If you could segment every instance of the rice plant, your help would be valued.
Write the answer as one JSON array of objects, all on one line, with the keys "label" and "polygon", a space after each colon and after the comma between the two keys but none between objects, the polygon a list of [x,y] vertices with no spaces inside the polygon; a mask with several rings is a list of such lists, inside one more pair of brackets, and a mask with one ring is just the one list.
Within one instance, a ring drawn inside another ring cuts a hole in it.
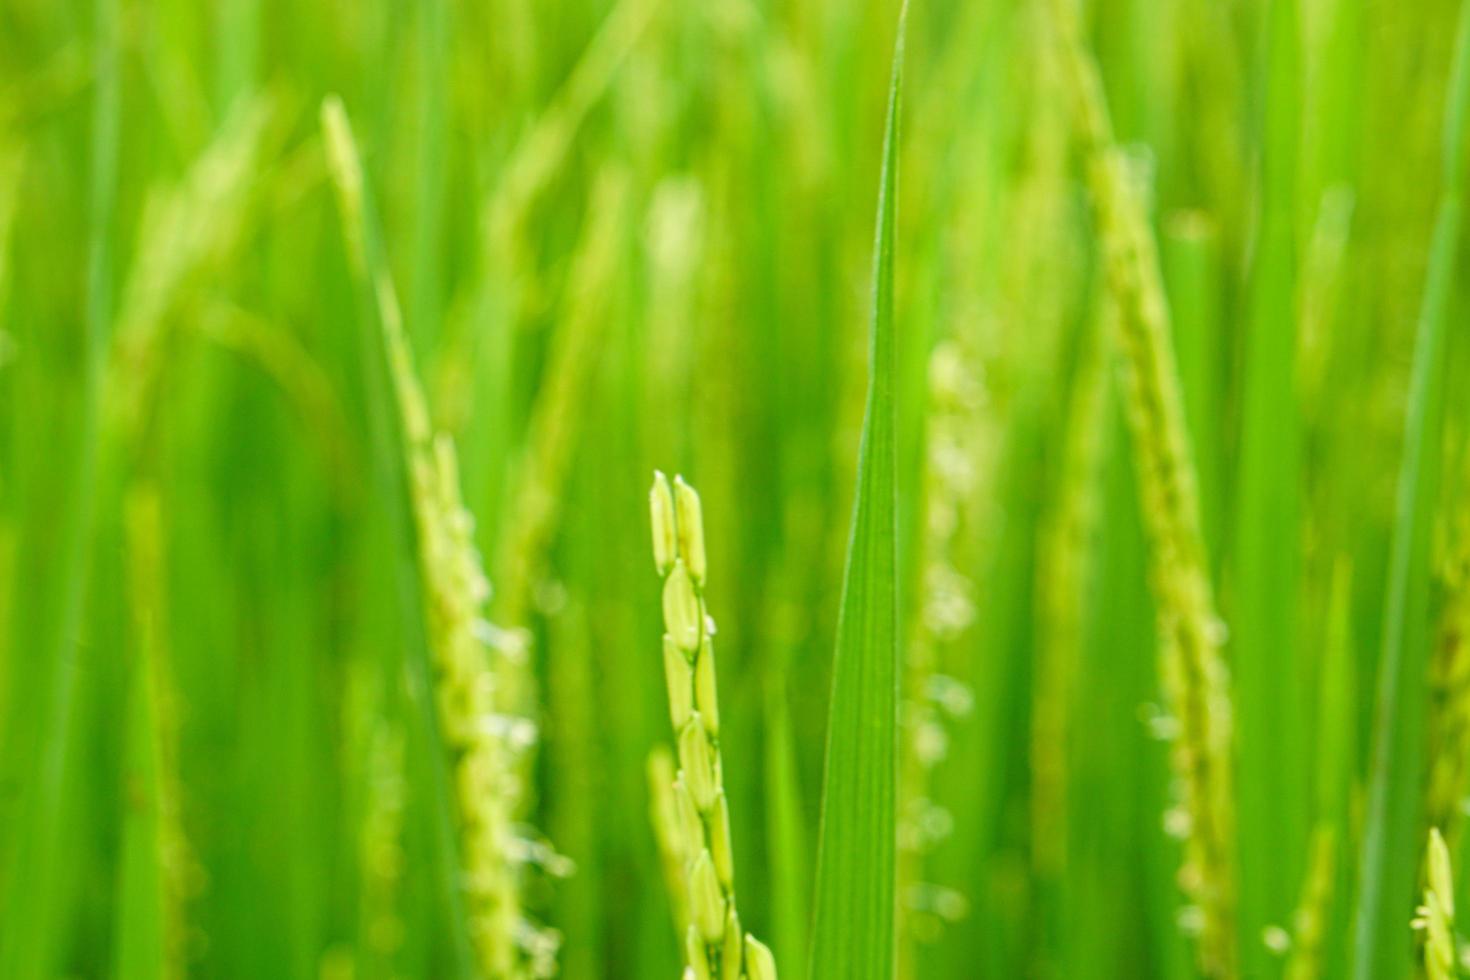
[{"label": "rice plant", "polygon": [[1404,980],[1462,974],[1470,794],[1470,347],[1465,334],[1470,1],[1010,0],[966,4],[635,0],[366,1],[0,0],[0,979],[220,977],[387,980],[539,977],[836,980]]}]

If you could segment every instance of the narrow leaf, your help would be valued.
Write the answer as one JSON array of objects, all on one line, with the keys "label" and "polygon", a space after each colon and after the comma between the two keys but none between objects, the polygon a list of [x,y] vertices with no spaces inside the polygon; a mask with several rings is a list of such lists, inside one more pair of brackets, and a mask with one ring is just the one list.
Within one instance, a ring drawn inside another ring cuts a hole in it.
[{"label": "narrow leaf", "polygon": [[895,375],[893,304],[893,264],[898,126],[906,8],[900,14],[890,87],[876,228],[870,337],[871,369],[834,661],[816,881],[816,900],[809,975],[837,980],[892,977],[895,969],[895,858],[898,657],[896,580]]}]

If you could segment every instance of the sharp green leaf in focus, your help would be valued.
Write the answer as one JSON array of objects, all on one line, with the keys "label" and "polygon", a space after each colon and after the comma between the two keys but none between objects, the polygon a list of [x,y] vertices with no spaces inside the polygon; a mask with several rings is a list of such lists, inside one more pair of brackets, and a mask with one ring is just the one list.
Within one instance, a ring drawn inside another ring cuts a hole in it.
[{"label": "sharp green leaf in focus", "polygon": [[894,279],[894,243],[905,10],[900,13],[889,93],[874,248],[870,342],[870,374],[832,673],[809,976],[839,980],[892,977],[895,967],[898,632]]}]

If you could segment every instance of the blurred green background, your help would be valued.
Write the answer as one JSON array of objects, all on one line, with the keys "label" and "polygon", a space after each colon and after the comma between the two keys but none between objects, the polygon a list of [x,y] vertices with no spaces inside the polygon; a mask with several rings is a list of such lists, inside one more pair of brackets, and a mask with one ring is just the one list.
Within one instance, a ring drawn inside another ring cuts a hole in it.
[{"label": "blurred green background", "polygon": [[[562,976],[677,977],[681,962],[649,814],[648,752],[670,742],[645,494],[654,468],[683,473],[702,493],[719,642],[723,748],[745,925],[775,948],[784,976],[803,977],[832,646],[864,391],[873,215],[896,6],[889,3],[631,0],[0,1],[0,976],[434,977],[455,975],[432,829],[445,812],[401,665],[421,625],[404,616],[394,578],[416,558],[395,525],[370,432],[386,397],[363,368],[379,341],[357,298],[317,122],[323,96],[345,100],[434,424],[452,436],[499,627],[526,631],[536,704],[524,836],[571,859],[572,875],[526,874],[527,908],[562,937]],[[1137,489],[1100,313],[1099,252],[1046,4],[916,1],[909,18],[898,212],[899,484],[905,674],[900,845],[901,973],[906,977],[1192,977],[1183,909]],[[1440,134],[1458,8],[1447,0],[1095,0],[1083,12],[1116,127],[1146,191],[1169,297],[1209,550],[1236,679],[1242,977],[1345,977],[1410,364],[1441,174]],[[1467,521],[1465,267],[1452,267],[1442,430],[1432,445],[1437,507],[1421,647],[1457,640]]]}]

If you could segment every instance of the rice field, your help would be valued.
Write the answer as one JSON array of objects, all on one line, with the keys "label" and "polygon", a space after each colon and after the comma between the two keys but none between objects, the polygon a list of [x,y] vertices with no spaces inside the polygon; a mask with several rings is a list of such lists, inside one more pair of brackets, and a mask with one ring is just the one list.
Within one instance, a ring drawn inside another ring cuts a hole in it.
[{"label": "rice field", "polygon": [[1451,980],[1470,966],[1470,332],[1466,194],[1470,0],[1001,0],[864,4],[765,0],[360,0],[0,0],[0,980],[115,978],[866,980]]}]

